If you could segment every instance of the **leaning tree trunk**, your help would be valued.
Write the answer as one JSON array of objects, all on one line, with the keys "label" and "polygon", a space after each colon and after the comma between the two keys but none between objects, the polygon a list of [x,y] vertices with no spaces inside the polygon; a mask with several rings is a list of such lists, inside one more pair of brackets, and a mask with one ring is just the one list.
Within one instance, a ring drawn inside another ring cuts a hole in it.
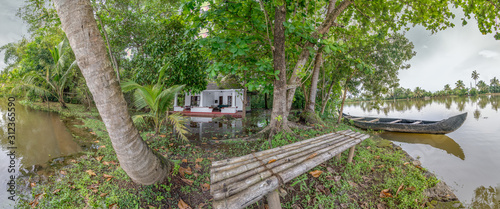
[{"label": "leaning tree trunk", "polygon": [[313,73],[311,79],[311,85],[308,98],[309,98],[306,102],[306,104],[303,112],[301,115],[301,119],[310,124],[323,123],[321,119],[318,116],[315,111],[317,92],[317,88],[319,79],[319,75],[323,60],[322,56],[323,54],[321,47],[316,55],[316,56],[314,64]]},{"label": "leaning tree trunk", "polygon": [[349,80],[346,80],[343,94],[342,99],[341,105],[339,113],[339,115],[338,119],[337,124],[340,124],[342,117],[343,109],[345,101],[348,88],[348,86],[347,85]]},{"label": "leaning tree trunk", "polygon": [[147,185],[164,180],[170,171],[170,166],[166,160],[153,152],[141,138],[137,129],[134,125],[128,112],[126,102],[122,93],[114,71],[108,58],[105,45],[98,29],[94,16],[91,5],[89,0],[54,0],[55,7],[61,20],[62,28],[66,33],[77,60],[78,65],[86,81],[88,87],[94,98],[95,103],[109,134],[114,149],[116,153],[121,166],[133,181],[137,183]]},{"label": "leaning tree trunk", "polygon": [[274,135],[278,132],[285,130],[289,130],[287,122],[288,122],[287,118],[288,114],[287,110],[286,93],[286,71],[285,48],[285,29],[283,24],[286,20],[285,2],[281,1],[282,5],[275,8],[275,16],[274,39],[274,44],[273,61],[274,69],[279,71],[278,79],[274,81],[274,87],[273,104],[271,116],[271,120],[269,125],[270,129],[270,133],[268,138],[271,147],[271,140]]}]

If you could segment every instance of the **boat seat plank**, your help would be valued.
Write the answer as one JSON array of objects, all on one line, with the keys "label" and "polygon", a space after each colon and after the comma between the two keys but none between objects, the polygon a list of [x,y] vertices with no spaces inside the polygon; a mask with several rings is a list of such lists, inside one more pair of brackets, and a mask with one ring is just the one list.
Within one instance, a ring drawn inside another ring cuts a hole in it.
[{"label": "boat seat plank", "polygon": [[402,119],[397,119],[399,120],[396,120],[389,122],[390,124],[397,123],[402,121]]},{"label": "boat seat plank", "polygon": [[371,123],[379,121],[379,118],[374,119],[366,122]]},{"label": "boat seat plank", "polygon": [[419,124],[423,122],[421,121],[416,121],[411,124]]},{"label": "boat seat plank", "polygon": [[351,120],[360,120],[365,118],[363,117],[359,117],[361,118],[351,118]]}]

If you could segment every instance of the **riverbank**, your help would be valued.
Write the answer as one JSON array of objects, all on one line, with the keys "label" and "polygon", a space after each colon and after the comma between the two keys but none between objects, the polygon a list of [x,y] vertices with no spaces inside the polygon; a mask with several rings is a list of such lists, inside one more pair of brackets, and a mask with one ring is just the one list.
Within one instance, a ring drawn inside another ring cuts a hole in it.
[{"label": "riverbank", "polygon": [[[69,105],[69,109],[61,110],[56,103],[50,103],[51,111],[59,112],[64,117],[73,119],[81,122],[67,123],[69,129],[79,142],[91,142],[96,149],[85,150],[79,157],[73,159],[69,158],[62,162],[62,166],[54,167],[47,178],[31,178],[28,183],[32,186],[31,196],[18,204],[20,208],[35,206],[39,208],[82,208],[86,207],[105,208],[173,208],[182,207],[182,201],[193,208],[210,208],[212,198],[209,191],[210,184],[209,173],[211,162],[231,157],[244,155],[259,150],[267,149],[267,140],[260,140],[253,142],[232,142],[222,143],[223,138],[205,139],[201,141],[185,142],[171,137],[169,132],[156,136],[150,131],[144,131],[140,134],[152,149],[174,162],[175,166],[170,178],[164,182],[149,186],[134,185],[120,167],[105,128],[95,111],[86,111],[81,105]],[[284,186],[283,208],[419,208],[423,206],[434,207],[441,207],[444,202],[449,207],[461,206],[452,195],[439,189],[442,184],[402,150],[390,142],[376,136],[366,140],[357,147],[355,156],[352,164],[346,164],[347,153],[343,153],[341,161],[332,159],[313,169],[324,172],[318,177],[314,177],[307,173],[301,175]],[[307,130],[294,130],[296,134],[304,139],[334,131],[349,129],[358,130],[346,125],[335,126],[333,119],[326,121],[326,126]],[[287,135],[277,134],[274,140],[274,146],[280,146],[302,140]],[[25,103],[35,109],[46,110],[47,105],[42,103]]]}]

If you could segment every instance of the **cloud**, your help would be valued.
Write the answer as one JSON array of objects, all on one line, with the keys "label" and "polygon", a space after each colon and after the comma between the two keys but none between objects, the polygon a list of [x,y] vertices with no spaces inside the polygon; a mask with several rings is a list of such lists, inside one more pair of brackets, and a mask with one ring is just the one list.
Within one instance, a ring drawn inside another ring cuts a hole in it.
[{"label": "cloud", "polygon": [[487,58],[491,58],[499,56],[500,54],[497,52],[492,51],[488,50],[483,50],[478,53],[478,54]]},{"label": "cloud", "polygon": [[427,45],[423,45],[422,48],[427,49],[429,47]]}]

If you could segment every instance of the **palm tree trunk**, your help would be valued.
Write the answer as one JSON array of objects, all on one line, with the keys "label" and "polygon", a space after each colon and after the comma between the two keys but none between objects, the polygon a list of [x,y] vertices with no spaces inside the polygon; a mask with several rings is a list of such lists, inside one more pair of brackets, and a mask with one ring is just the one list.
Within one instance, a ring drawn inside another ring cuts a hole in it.
[{"label": "palm tree trunk", "polygon": [[66,33],[88,87],[94,98],[95,103],[109,134],[113,147],[116,152],[120,165],[123,169],[133,181],[140,184],[148,185],[164,180],[168,174],[171,167],[167,161],[159,155],[156,155],[141,138],[137,129],[133,123],[127,109],[127,105],[121,90],[115,73],[109,60],[104,42],[97,27],[91,5],[89,0],[54,0],[54,4],[60,18],[62,28]]}]

